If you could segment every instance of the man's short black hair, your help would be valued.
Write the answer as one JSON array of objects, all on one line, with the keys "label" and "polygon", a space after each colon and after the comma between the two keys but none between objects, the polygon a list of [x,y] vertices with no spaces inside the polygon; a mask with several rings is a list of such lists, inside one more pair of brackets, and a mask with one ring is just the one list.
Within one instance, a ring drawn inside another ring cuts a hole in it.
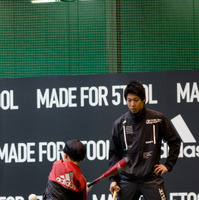
[{"label": "man's short black hair", "polygon": [[60,150],[62,151],[70,157],[73,161],[78,161],[76,162],[82,161],[85,157],[86,153],[86,149],[82,142],[76,139],[72,139],[74,140],[69,140],[65,143],[65,147],[62,149]]},{"label": "man's short black hair", "polygon": [[143,83],[138,82],[140,81],[133,80],[131,81],[130,81],[126,87],[124,92],[124,96],[125,100],[127,100],[127,96],[130,92],[130,94],[135,94],[140,97],[142,101],[145,99],[145,90],[142,84]]}]

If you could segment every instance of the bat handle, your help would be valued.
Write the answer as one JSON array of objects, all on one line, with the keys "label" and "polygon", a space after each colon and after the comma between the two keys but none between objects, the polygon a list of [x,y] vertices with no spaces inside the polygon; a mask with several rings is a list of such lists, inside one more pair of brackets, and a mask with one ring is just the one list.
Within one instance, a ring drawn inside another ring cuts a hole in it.
[{"label": "bat handle", "polygon": [[87,186],[88,188],[95,184],[97,181],[95,180],[87,184]]},{"label": "bat handle", "polygon": [[117,196],[117,192],[118,193],[115,189],[112,200],[115,200]]},{"label": "bat handle", "polygon": [[89,187],[93,185],[98,182],[104,178],[103,174],[102,176],[99,177],[93,181],[88,183],[87,186],[88,187]]},{"label": "bat handle", "polygon": [[[119,191],[115,189],[114,192],[112,200],[115,200],[117,196],[117,194]],[[120,187],[118,186],[115,187],[120,190]]]}]

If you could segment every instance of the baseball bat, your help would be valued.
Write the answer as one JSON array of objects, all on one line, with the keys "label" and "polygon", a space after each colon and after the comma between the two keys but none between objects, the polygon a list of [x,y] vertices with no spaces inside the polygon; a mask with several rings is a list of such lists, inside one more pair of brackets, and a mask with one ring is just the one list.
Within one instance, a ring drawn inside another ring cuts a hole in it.
[{"label": "baseball bat", "polygon": [[99,177],[94,180],[95,181],[90,182],[87,186],[89,187],[102,180],[109,177],[122,172],[129,162],[130,161],[129,157],[126,157],[122,159],[115,164],[104,173]]},{"label": "baseball bat", "polygon": [[117,192],[115,191],[114,190],[113,199],[111,200],[115,200],[117,196]]},{"label": "baseball bat", "polygon": [[[117,195],[119,191],[115,190],[114,191],[114,192],[112,200],[116,200]],[[120,187],[119,186],[115,186],[118,187],[116,188],[120,190]]]}]

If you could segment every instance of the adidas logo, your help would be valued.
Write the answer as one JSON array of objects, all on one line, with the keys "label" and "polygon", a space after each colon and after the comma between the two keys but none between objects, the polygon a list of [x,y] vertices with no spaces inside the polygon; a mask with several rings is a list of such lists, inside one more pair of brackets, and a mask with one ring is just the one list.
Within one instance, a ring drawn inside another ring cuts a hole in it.
[{"label": "adidas logo", "polygon": [[[199,157],[199,146],[195,145],[197,142],[187,125],[181,115],[180,114],[178,115],[172,119],[171,120],[172,123],[178,133],[178,134],[182,141],[180,151],[179,158],[184,158],[182,157],[191,158]],[[162,149],[162,153],[161,158],[167,158],[168,154],[168,145],[165,143],[163,143],[161,149]],[[187,145],[191,143],[195,144],[193,145]]]},{"label": "adidas logo", "polygon": [[184,143],[196,143],[196,141],[188,127],[185,122],[181,115],[177,115],[175,118],[171,119],[171,121],[177,131],[183,142]]},{"label": "adidas logo", "polygon": [[73,172],[69,172],[71,173],[67,173],[64,175],[60,175],[60,176],[56,178],[56,181],[62,185],[63,186],[72,190],[76,191],[77,189],[75,185],[74,186],[73,177]]}]

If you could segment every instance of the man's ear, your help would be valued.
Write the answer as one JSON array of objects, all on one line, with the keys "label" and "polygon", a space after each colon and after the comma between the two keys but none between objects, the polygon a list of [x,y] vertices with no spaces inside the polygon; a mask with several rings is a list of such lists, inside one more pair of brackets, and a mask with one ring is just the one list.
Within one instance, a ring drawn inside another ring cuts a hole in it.
[{"label": "man's ear", "polygon": [[143,103],[145,103],[146,99],[145,100],[144,98]]},{"label": "man's ear", "polygon": [[63,156],[64,156],[64,159],[67,159],[68,157],[68,156],[65,152]]}]

